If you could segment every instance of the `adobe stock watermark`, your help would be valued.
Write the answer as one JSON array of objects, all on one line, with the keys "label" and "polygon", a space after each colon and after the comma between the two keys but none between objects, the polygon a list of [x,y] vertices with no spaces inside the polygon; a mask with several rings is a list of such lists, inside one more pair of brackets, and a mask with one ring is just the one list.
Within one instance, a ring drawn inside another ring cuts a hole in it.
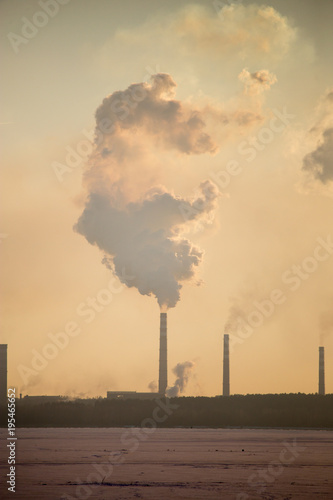
[{"label": "adobe stock watermark", "polygon": [[[125,449],[127,455],[134,453],[139,447],[142,442],[147,440],[155,431],[158,425],[165,422],[179,407],[179,405],[171,402],[168,398],[163,399],[155,399],[156,405],[153,410],[151,416],[142,420],[140,427],[132,427],[131,429],[123,431],[120,438],[121,444]],[[92,464],[93,471],[89,473],[84,481],[79,477],[76,478],[75,489],[75,496],[70,495],[65,493],[61,496],[61,500],[86,500],[93,494],[95,488],[104,484],[109,484],[105,481],[113,474],[114,470],[126,461],[126,454],[117,452],[110,452],[107,463],[100,463],[96,462]]]},{"label": "adobe stock watermark", "polygon": [[[288,113],[285,106],[282,111],[275,109],[272,110],[274,115],[270,120],[268,125],[261,127],[256,135],[248,137],[247,139],[240,142],[237,148],[237,152],[240,156],[245,158],[248,163],[252,162],[257,158],[257,154],[265,149],[274,139],[277,134],[281,134],[290,124],[295,117],[295,115]],[[233,159],[226,164],[225,168],[218,171],[210,173],[210,178],[216,185],[220,189],[226,189],[234,178],[240,175],[244,171],[239,161]]]},{"label": "adobe stock watermark", "polygon": [[[261,469],[250,475],[247,481],[250,488],[254,490],[254,495],[265,493],[267,487],[273,484],[276,480],[284,472],[285,468],[294,462],[308,447],[298,445],[295,437],[291,442],[286,441],[282,443],[284,445],[279,454],[278,459],[270,462],[265,468]],[[251,496],[243,491],[236,496],[236,500],[247,500],[251,498]]]},{"label": "adobe stock watermark", "polygon": [[[72,319],[65,324],[61,331],[54,333],[47,333],[48,341],[39,352],[36,348],[31,350],[32,356],[29,366],[21,364],[16,367],[23,382],[24,386],[28,384],[30,379],[41,373],[48,365],[50,361],[55,359],[69,344],[73,338],[78,337],[82,332],[83,328],[79,321]],[[103,288],[93,297],[89,296],[83,301],[78,304],[75,311],[78,318],[83,318],[84,323],[88,324],[92,323],[98,314],[102,313],[111,303],[114,296],[122,292],[125,288],[124,283],[131,281],[135,277],[126,275],[124,270],[121,279],[122,282],[119,286],[115,277],[110,280],[107,287]]]},{"label": "adobe stock watermark", "polygon": [[229,333],[229,343],[230,352],[233,352],[235,346],[242,343],[254,333],[255,329],[261,327],[266,319],[271,318],[277,308],[285,303],[288,297],[288,292],[295,292],[317,271],[321,264],[329,259],[333,254],[333,242],[330,234],[325,239],[321,237],[316,238],[317,244],[314,249],[312,255],[307,256],[299,263],[292,266],[287,270],[282,273],[281,278],[282,284],[287,287],[287,291],[280,288],[276,288],[271,291],[269,296],[260,301],[254,301],[252,311],[248,314],[237,318],[234,323],[232,329]]},{"label": "adobe stock watermark", "polygon": [[[65,160],[61,162],[55,161],[51,162],[51,167],[58,181],[63,182],[65,176],[72,172],[86,162],[96,147],[100,146],[104,141],[106,136],[112,135],[115,131],[117,120],[124,121],[130,115],[130,111],[146,98],[147,94],[146,90],[143,86],[129,89],[122,94],[122,98],[116,97],[113,98],[110,108],[115,115],[115,119],[104,118],[99,121],[98,126],[88,130],[86,129],[80,130],[83,137],[75,146],[68,145],[65,149],[66,151]],[[151,76],[159,72],[159,67],[152,68],[147,66],[145,75],[142,81],[147,82]]]},{"label": "adobe stock watermark", "polygon": [[7,37],[15,53],[18,54],[20,50],[21,45],[27,45],[31,39],[35,38],[39,31],[47,25],[52,18],[56,17],[60,10],[60,7],[68,4],[71,0],[38,0],[38,6],[42,9],[35,11],[30,20],[26,17],[21,17],[22,24],[19,34],[12,32],[7,33]]}]

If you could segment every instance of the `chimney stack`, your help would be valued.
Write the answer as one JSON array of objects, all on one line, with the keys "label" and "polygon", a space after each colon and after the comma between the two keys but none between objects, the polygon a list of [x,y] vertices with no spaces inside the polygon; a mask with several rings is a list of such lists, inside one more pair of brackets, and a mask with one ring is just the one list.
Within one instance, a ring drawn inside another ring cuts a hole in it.
[{"label": "chimney stack", "polygon": [[167,313],[160,313],[160,341],[159,364],[159,395],[165,396],[166,391],[167,387]]},{"label": "chimney stack", "polygon": [[0,344],[0,406],[5,405],[7,405],[7,344]]},{"label": "chimney stack", "polygon": [[229,396],[230,394],[230,380],[229,359],[229,335],[225,333],[224,338],[224,347],[223,368],[223,396]]},{"label": "chimney stack", "polygon": [[319,347],[319,387],[318,394],[323,395],[325,395],[325,378],[324,359],[324,347]]}]

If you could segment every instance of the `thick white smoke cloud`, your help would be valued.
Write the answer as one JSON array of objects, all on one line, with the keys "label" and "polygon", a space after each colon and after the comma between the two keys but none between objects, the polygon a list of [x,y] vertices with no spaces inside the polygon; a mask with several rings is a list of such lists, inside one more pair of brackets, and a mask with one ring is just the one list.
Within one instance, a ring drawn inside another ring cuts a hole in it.
[{"label": "thick white smoke cloud", "polygon": [[179,396],[179,394],[183,393],[187,385],[193,369],[195,367],[195,363],[192,361],[186,361],[182,363],[178,363],[173,369],[173,373],[177,376],[174,386],[167,389],[166,393],[168,397],[175,397]]},{"label": "thick white smoke cloud", "polygon": [[[210,136],[204,131],[205,123],[202,115],[199,110],[191,109],[173,98],[176,84],[170,75],[161,73],[152,76],[152,84],[142,83],[132,84],[124,91],[118,91],[105,98],[96,112],[96,126],[102,130],[105,123],[112,123],[108,136],[111,141],[113,153],[119,153],[119,149],[115,148],[114,136],[119,136],[129,130],[134,134],[139,130],[147,132],[155,144],[168,149],[174,149],[187,154],[200,154],[208,152],[214,152],[217,148]],[[110,152],[105,149],[107,136],[103,142],[104,154]],[[121,150],[121,156],[125,153]]]},{"label": "thick white smoke cloud", "polygon": [[[113,268],[118,277],[129,287],[136,287],[142,295],[154,295],[157,299],[160,307],[174,307],[179,300],[180,296],[181,282],[190,279],[194,276],[195,270],[202,260],[203,252],[182,235],[180,230],[191,221],[213,212],[218,194],[217,189],[209,180],[201,185],[201,196],[192,202],[176,197],[169,193],[159,191],[148,195],[144,201],[128,204],[124,210],[120,210],[114,207],[107,196],[95,193],[91,194],[83,212],[75,226],[75,230],[86,237],[89,243],[97,245],[105,254],[104,263]],[[125,269],[125,275],[131,275],[131,280],[123,279]],[[183,217],[185,212],[188,218]]]},{"label": "thick white smoke cloud", "polygon": [[[132,85],[124,92],[119,91],[106,98],[96,112],[96,147],[90,159],[90,167],[85,177],[88,194],[85,209],[73,229],[85,237],[88,242],[99,247],[104,253],[103,263],[109,268],[129,287],[136,287],[142,295],[155,295],[161,308],[174,307],[179,300],[183,281],[191,280],[195,274],[195,270],[202,260],[203,252],[183,235],[194,221],[211,221],[217,205],[218,189],[208,180],[201,183],[198,194],[192,201],[178,197],[159,186],[151,188],[152,172],[157,175],[147,149],[154,148],[185,154],[198,154],[215,151],[216,147],[208,134],[204,132],[205,125],[202,113],[189,108],[173,98],[175,83],[169,75],[160,74],[154,76],[150,85],[145,83]],[[123,276],[132,276],[129,281]]]}]

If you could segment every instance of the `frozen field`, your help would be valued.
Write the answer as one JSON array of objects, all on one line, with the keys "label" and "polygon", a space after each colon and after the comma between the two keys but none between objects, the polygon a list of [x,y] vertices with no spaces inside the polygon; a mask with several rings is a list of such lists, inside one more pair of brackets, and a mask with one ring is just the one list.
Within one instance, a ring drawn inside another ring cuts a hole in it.
[{"label": "frozen field", "polygon": [[192,499],[232,499],[237,500],[260,499],[312,499],[333,499],[333,431],[295,430],[227,429],[156,429],[145,434],[141,429],[116,428],[100,429],[17,429],[17,447],[16,494],[7,492],[4,476],[8,473],[6,442],[7,430],[1,429],[1,498],[44,500],[53,499],[147,499],[151,500]]}]

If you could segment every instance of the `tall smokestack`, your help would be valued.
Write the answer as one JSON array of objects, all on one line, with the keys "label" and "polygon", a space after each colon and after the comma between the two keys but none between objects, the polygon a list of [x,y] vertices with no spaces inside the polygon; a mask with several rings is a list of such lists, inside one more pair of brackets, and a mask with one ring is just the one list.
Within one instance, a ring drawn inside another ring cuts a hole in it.
[{"label": "tall smokestack", "polygon": [[5,405],[7,405],[7,344],[0,344],[0,406]]},{"label": "tall smokestack", "polygon": [[324,347],[319,347],[319,387],[318,394],[323,395],[325,395],[325,380],[324,361]]},{"label": "tall smokestack", "polygon": [[225,333],[224,338],[224,347],[223,368],[223,396],[229,396],[230,394],[230,380],[229,359],[229,335]]},{"label": "tall smokestack", "polygon": [[167,313],[160,313],[160,342],[159,365],[159,392],[161,395],[165,396],[167,385]]}]

